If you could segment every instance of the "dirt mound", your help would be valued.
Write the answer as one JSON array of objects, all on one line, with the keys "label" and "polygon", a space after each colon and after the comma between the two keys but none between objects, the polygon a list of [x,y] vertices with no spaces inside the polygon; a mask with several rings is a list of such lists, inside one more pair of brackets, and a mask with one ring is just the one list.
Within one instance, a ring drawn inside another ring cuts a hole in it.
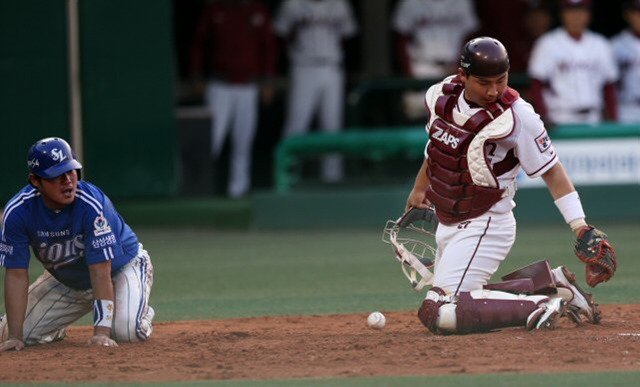
[{"label": "dirt mound", "polygon": [[460,336],[437,336],[430,333],[421,325],[413,311],[385,313],[388,325],[382,330],[366,328],[366,314],[266,317],[220,320],[164,322],[157,324],[151,340],[143,344],[123,344],[116,348],[89,347],[85,343],[91,332],[90,327],[71,327],[65,341],[46,345],[30,347],[20,352],[0,353],[0,382],[66,382],[165,381],[226,379],[254,379],[396,375],[521,372],[637,371],[640,364],[640,305],[604,305],[602,325],[583,324],[577,327],[567,319],[562,319],[554,331],[530,331],[514,328],[491,333]]}]

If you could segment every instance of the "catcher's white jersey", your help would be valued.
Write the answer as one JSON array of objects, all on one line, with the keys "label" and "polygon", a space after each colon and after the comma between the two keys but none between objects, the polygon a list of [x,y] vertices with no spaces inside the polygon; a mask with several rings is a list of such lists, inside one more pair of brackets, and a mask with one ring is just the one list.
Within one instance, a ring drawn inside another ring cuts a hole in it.
[{"label": "catcher's white jersey", "polygon": [[275,19],[274,28],[277,34],[291,38],[289,49],[290,58],[294,64],[338,64],[342,62],[343,55],[341,45],[341,39],[355,35],[357,31],[357,25],[350,6],[345,0],[287,0],[282,5]]},{"label": "catcher's white jersey", "polygon": [[620,70],[619,109],[619,120],[623,122],[640,122],[640,38],[632,33],[630,30],[625,30],[613,37],[611,41],[615,58],[618,64]]},{"label": "catcher's white jersey", "polygon": [[[495,204],[485,213],[477,217],[452,225],[439,224],[436,233],[437,249],[433,281],[433,286],[442,289],[449,295],[457,291],[470,291],[478,289],[486,284],[508,254],[515,240],[516,222],[513,213],[516,178],[521,168],[532,178],[540,176],[558,163],[558,157],[540,118],[531,105],[520,97],[504,114],[513,114],[514,126],[512,134],[501,140],[490,140],[485,143],[485,154],[492,166],[508,157],[509,152],[513,152],[519,163],[511,170],[498,177],[500,188],[506,188],[508,194]],[[457,125],[465,124],[461,120],[474,114],[483,108],[469,106],[462,92],[458,99],[453,115]],[[437,117],[434,112],[437,98],[441,93],[442,83],[430,87],[425,97],[431,117],[426,129],[428,133],[430,126]],[[444,82],[450,81],[453,77],[448,77]],[[438,141],[435,137],[428,141]]]},{"label": "catcher's white jersey", "polygon": [[[514,115],[515,126],[512,135],[502,140],[488,141],[485,145],[485,154],[489,159],[492,166],[506,158],[509,152],[513,150],[514,155],[518,160],[519,164],[510,171],[497,178],[501,188],[509,189],[509,194],[491,208],[489,213],[505,213],[511,211],[515,206],[514,197],[516,180],[521,167],[530,178],[539,177],[552,167],[558,162],[557,155],[542,121],[531,105],[520,97],[511,107]],[[426,94],[427,106],[431,113],[431,119],[426,127],[427,133],[431,124],[437,117],[433,112],[435,112],[435,100],[434,95],[443,85],[438,84],[431,87]],[[464,91],[460,96],[456,105],[457,111],[465,116],[471,116],[483,108],[471,107],[464,97]],[[425,157],[429,158],[425,148]],[[444,81],[451,80],[451,76]]]},{"label": "catcher's white jersey", "polygon": [[529,73],[531,77],[540,80],[549,84],[549,88],[545,89],[543,96],[550,119],[556,123],[597,123],[602,119],[603,97],[603,88],[606,83],[615,82],[618,77],[618,71],[609,42],[602,35],[586,30],[580,40],[573,39],[564,28],[558,28],[543,35],[534,45],[529,64]]},{"label": "catcher's white jersey", "polygon": [[462,45],[466,36],[478,28],[479,24],[471,0],[402,0],[397,6],[393,16],[392,25],[397,32],[412,37],[408,48],[413,73],[419,76],[439,76],[443,74],[431,74],[428,69],[430,64],[437,63],[454,63],[458,61]]}]

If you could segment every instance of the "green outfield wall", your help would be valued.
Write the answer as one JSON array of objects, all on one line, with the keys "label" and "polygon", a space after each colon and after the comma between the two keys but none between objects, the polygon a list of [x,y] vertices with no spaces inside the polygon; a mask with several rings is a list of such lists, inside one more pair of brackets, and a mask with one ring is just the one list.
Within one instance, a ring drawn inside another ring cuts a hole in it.
[{"label": "green outfield wall", "polygon": [[[172,29],[172,2],[168,0],[92,0],[79,2],[80,58],[84,137],[84,156],[85,175],[114,197],[166,196],[177,194],[178,178],[176,128],[174,117],[174,63]],[[4,145],[0,158],[3,182],[0,186],[0,199],[4,204],[26,181],[26,152],[32,143],[45,136],[70,137],[70,118],[67,30],[67,2],[63,0],[28,0],[12,1],[2,0],[0,4],[0,110],[0,128]]]},{"label": "green outfield wall", "polygon": [[52,0],[48,1],[34,0],[9,1],[4,0],[0,2],[0,94],[0,130],[3,145],[0,154],[1,175],[3,181],[0,185],[0,198],[3,204],[26,182],[27,173],[26,154],[29,146],[39,138],[51,135],[68,137],[70,132],[69,127],[69,107],[67,63],[66,22],[65,0]]},{"label": "green outfield wall", "polygon": [[[403,187],[371,189],[308,191],[299,191],[285,195],[268,192],[259,193],[254,196],[252,226],[257,229],[359,228],[378,227],[382,228],[387,220],[396,219],[402,214],[406,200],[411,188],[409,184]],[[578,188],[588,221],[605,221],[640,222],[640,207],[637,203],[637,199],[640,195],[640,185],[621,185],[619,186],[590,186]],[[546,188],[528,188],[517,191],[515,199],[517,205],[513,212],[520,223],[535,223],[564,222]]]}]

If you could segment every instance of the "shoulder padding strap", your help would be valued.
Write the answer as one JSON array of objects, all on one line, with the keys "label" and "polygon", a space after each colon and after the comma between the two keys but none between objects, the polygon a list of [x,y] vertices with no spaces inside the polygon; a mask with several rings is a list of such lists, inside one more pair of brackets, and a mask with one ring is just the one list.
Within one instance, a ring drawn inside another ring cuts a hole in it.
[{"label": "shoulder padding strap", "polygon": [[506,91],[504,92],[500,98],[500,101],[502,105],[506,108],[512,105],[520,96],[518,92],[512,88],[511,87],[507,87]]},{"label": "shoulder padding strap", "polygon": [[452,115],[452,111],[457,99],[457,95],[446,94],[441,96],[436,100],[436,104],[435,111],[437,116],[442,117],[445,121],[450,122],[453,120]]},{"label": "shoulder padding strap", "polygon": [[463,127],[464,129],[473,133],[477,133],[485,126],[492,121],[492,117],[488,114],[486,110],[481,110],[476,113],[468,119],[465,123]]}]

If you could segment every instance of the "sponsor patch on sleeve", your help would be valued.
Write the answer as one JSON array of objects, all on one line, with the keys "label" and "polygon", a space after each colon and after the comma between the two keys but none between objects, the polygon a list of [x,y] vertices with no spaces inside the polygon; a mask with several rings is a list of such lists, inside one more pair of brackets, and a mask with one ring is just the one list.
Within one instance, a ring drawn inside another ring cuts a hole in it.
[{"label": "sponsor patch on sleeve", "polygon": [[95,218],[94,223],[94,233],[95,237],[110,233],[111,229],[106,218],[103,214],[100,214]]},{"label": "sponsor patch on sleeve", "polygon": [[543,153],[551,147],[551,143],[550,138],[547,132],[545,131],[539,136],[535,139],[537,145],[540,152]]},{"label": "sponsor patch on sleeve", "polygon": [[0,242],[0,253],[10,255],[14,254],[13,253],[13,246]]}]

